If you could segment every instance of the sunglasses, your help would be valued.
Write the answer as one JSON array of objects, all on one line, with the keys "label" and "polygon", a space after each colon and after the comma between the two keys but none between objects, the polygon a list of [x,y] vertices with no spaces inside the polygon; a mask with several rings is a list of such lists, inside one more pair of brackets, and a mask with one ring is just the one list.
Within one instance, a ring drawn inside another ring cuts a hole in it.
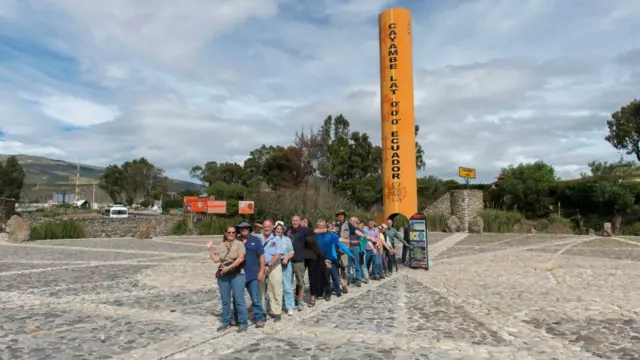
[{"label": "sunglasses", "polygon": [[227,232],[228,235],[234,235],[237,233],[234,231],[232,232]]}]

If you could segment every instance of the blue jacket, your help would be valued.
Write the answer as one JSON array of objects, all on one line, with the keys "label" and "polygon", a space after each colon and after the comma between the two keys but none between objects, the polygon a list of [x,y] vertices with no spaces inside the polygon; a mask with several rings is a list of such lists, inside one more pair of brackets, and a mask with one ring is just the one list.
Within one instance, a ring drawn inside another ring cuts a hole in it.
[{"label": "blue jacket", "polygon": [[316,236],[319,245],[324,254],[326,259],[330,261],[334,261],[338,259],[336,248],[336,245],[342,251],[349,256],[353,258],[353,255],[349,249],[343,243],[339,242],[339,238],[337,234],[330,232],[318,234]]}]

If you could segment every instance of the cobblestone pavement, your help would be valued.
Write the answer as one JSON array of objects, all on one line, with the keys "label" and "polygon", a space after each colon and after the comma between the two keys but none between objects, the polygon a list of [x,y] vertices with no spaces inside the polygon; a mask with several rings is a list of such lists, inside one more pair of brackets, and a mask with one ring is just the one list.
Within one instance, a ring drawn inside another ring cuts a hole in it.
[{"label": "cobblestone pavement", "polygon": [[47,241],[17,245],[0,242],[0,359],[443,359],[640,359],[640,246],[636,238],[596,238],[576,236],[465,234],[429,234],[435,249],[434,268],[429,271],[402,269],[390,278],[350,289],[348,294],[285,317],[278,323],[268,322],[264,329],[251,328],[241,336],[233,330],[217,334],[221,308],[213,274],[216,268],[207,257],[204,238],[118,239]]}]

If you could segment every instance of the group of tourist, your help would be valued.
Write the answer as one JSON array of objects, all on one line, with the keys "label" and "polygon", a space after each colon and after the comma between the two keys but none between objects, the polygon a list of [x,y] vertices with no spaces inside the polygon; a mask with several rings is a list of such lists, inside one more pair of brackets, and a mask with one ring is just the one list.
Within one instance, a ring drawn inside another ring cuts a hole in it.
[{"label": "group of tourist", "polygon": [[[224,246],[220,252],[216,252],[212,241],[208,242],[209,255],[213,262],[219,264],[216,276],[222,304],[222,324],[217,331],[223,331],[232,326],[239,326],[239,332],[246,331],[249,321],[249,312],[245,303],[245,288],[250,298],[254,324],[259,328],[264,327],[267,315],[279,322],[283,311],[291,316],[295,310],[303,310],[305,306],[314,307],[318,299],[331,300],[332,295],[339,297],[348,292],[349,286],[361,287],[363,283],[383,279],[391,275],[397,268],[395,253],[395,241],[403,244],[403,262],[406,257],[406,251],[409,247],[402,233],[395,228],[391,218],[384,224],[377,224],[372,220],[362,222],[353,216],[346,222],[346,213],[342,210],[336,214],[335,224],[319,219],[314,228],[310,228],[308,220],[293,215],[289,228],[281,221],[264,220],[262,224],[255,224],[263,230],[258,234],[254,234],[252,225],[246,222],[228,226],[224,235]],[[305,274],[309,283],[308,302],[304,300]]]}]

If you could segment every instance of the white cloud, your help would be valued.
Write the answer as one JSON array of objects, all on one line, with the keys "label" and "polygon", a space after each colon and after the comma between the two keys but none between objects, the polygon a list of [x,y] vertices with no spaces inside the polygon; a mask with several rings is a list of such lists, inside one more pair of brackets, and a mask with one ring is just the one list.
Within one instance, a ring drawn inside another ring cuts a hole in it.
[{"label": "white cloud", "polygon": [[57,95],[51,95],[40,97],[31,97],[27,96],[24,98],[37,102],[44,114],[65,124],[77,127],[86,127],[113,121],[121,114],[117,107],[98,104],[94,102],[72,96],[59,94]]},{"label": "white cloud", "polygon": [[[393,0],[328,0],[316,1],[266,0],[110,1],[96,5],[72,0],[2,1],[0,16],[5,20],[0,32],[4,39],[1,50],[9,56],[0,67],[0,130],[6,133],[1,151],[76,158],[78,153],[99,166],[144,155],[173,175],[186,178],[189,167],[209,160],[242,161],[250,150],[263,144],[290,144],[296,129],[318,127],[328,114],[345,113],[354,130],[367,132],[376,144],[380,142],[377,13],[394,4]],[[454,2],[416,2],[412,4],[414,44],[416,122],[422,128],[418,139],[425,151],[427,170],[423,173],[455,178],[458,165],[476,167],[480,180],[492,180],[503,166],[524,161],[543,160],[552,163],[563,177],[577,176],[592,159],[615,160],[619,156],[604,140],[608,115],[637,96],[640,73],[640,8],[636,0],[584,0],[579,8],[568,2],[538,1],[479,0]],[[83,128],[68,134],[55,127],[61,123]]]},{"label": "white cloud", "polygon": [[31,144],[26,144],[15,141],[0,141],[0,154],[28,154],[38,156],[63,157],[67,155],[67,153],[60,149],[54,147],[48,146],[35,146]]}]

